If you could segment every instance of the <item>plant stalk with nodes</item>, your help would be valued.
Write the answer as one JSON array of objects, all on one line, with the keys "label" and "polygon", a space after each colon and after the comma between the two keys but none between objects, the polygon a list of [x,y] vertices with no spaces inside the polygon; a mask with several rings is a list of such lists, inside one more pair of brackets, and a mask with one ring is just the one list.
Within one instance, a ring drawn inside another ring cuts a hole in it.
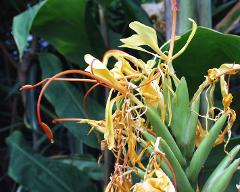
[{"label": "plant stalk with nodes", "polygon": [[[88,54],[84,58],[89,66],[84,70],[69,70],[61,72],[34,85],[25,85],[20,90],[28,90],[43,85],[37,101],[37,114],[39,125],[53,143],[53,135],[50,128],[42,121],[40,107],[41,102],[44,92],[53,81],[65,81],[91,83],[95,84],[87,92],[84,97],[84,104],[88,94],[96,87],[100,85],[110,89],[105,108],[105,120],[99,120],[76,118],[62,118],[54,119],[53,123],[72,121],[79,123],[88,123],[91,127],[90,132],[94,129],[103,134],[104,138],[101,142],[102,149],[108,148],[115,155],[115,167],[105,191],[110,192],[116,191],[123,192],[133,191],[138,192],[159,192],[163,191],[172,192],[176,191],[185,192],[201,191],[205,192],[216,191],[220,192],[226,189],[240,163],[240,159],[234,160],[240,149],[239,145],[233,148],[230,152],[226,151],[226,146],[231,136],[231,128],[236,119],[236,113],[230,108],[233,97],[229,91],[225,76],[239,74],[240,64],[224,64],[217,68],[209,69],[205,81],[201,84],[191,100],[189,98],[187,83],[183,76],[180,80],[175,73],[172,61],[183,53],[196,33],[197,25],[193,20],[189,19],[192,24],[192,30],[185,44],[178,52],[174,52],[174,46],[176,26],[177,2],[173,0],[172,29],[171,39],[159,48],[155,30],[136,21],[132,22],[129,27],[137,33],[120,41],[123,47],[145,52],[153,56],[151,60],[144,61],[120,50],[108,50],[101,61]],[[198,186],[198,177],[212,149],[225,141],[225,148],[226,156],[219,164],[203,186]],[[217,84],[220,84],[222,99],[222,108],[214,106],[214,91]],[[207,98],[208,108],[206,114],[199,114],[200,98],[201,94]],[[63,76],[71,74],[77,74],[88,78],[68,78]],[[108,64],[113,62],[110,58],[115,60],[113,69],[108,69]],[[199,118],[205,118],[206,124],[205,128]],[[133,175],[139,178],[134,184]],[[211,121],[212,127],[208,125],[207,121]],[[143,159],[147,159],[147,163],[143,163]],[[165,50],[169,46],[168,52]]]}]

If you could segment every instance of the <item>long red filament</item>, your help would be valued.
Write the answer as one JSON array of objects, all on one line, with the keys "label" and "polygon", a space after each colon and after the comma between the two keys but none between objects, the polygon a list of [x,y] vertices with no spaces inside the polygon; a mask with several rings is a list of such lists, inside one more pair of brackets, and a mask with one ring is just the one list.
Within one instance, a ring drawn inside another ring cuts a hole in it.
[{"label": "long red filament", "polygon": [[[54,81],[60,81],[75,82],[89,82],[96,83],[97,81],[93,79],[88,79],[72,78],[55,78]],[[50,79],[52,78],[47,78],[45,79],[44,79],[41,81],[33,85],[25,85],[20,88],[20,91],[27,90],[29,90],[37,87],[45,83]]]},{"label": "long red filament", "polygon": [[84,112],[86,113],[87,109],[86,111],[86,101],[87,97],[91,92],[92,90],[98,86],[99,86],[99,83],[96,84],[90,87],[86,93],[84,94],[83,103]]},{"label": "long red filament", "polygon": [[46,129],[45,123],[43,124],[41,117],[41,115],[40,106],[43,95],[43,94],[52,81],[56,80],[55,79],[68,74],[78,74],[82,75],[87,76],[94,79],[99,83],[104,84],[106,85],[114,88],[123,94],[126,94],[127,92],[125,88],[117,86],[109,83],[108,81],[94,75],[90,73],[80,70],[67,70],[62,72],[61,72],[48,79],[46,83],[43,87],[39,95],[37,103],[37,115],[38,121],[40,126],[49,137],[50,140],[53,141],[53,137],[52,134],[49,134],[49,131],[50,130]]}]

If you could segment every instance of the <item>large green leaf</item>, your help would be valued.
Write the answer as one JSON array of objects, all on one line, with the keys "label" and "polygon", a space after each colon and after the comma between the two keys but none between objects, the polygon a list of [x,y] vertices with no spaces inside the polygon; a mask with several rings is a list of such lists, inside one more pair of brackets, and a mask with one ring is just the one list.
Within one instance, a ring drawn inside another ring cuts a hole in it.
[{"label": "large green leaf", "polygon": [[[80,89],[80,92],[76,87],[69,83],[65,82],[53,82],[47,90],[45,96],[53,106],[59,118],[83,118],[102,119],[104,115],[104,111],[103,107],[94,100],[89,97],[87,99],[87,115],[83,108],[83,93]],[[89,126],[77,123],[64,123],[64,126],[70,130],[76,137],[80,139],[86,144],[93,147],[98,148],[99,144],[98,145],[98,140],[94,131],[88,136]],[[62,71],[61,63],[57,57],[51,54],[39,54],[39,59],[42,72],[42,77],[45,78],[53,76],[57,73]]]},{"label": "large green leaf", "polygon": [[84,54],[92,51],[89,44],[88,35],[85,28],[86,25],[85,20],[85,15],[86,1],[72,0],[48,0],[42,7],[35,18],[33,23],[32,30],[36,35],[44,38],[52,44],[63,54],[70,60],[76,63],[82,63]]},{"label": "large green leaf", "polygon": [[127,17],[128,17],[130,21],[138,21],[147,25],[152,25],[151,21],[144,10],[143,10],[139,1],[135,0],[130,0],[132,1],[126,0],[121,0],[121,2],[126,13],[127,13]]},{"label": "large green leaf", "polygon": [[[121,0],[122,5],[128,19],[129,23],[133,21],[138,21],[146,25],[151,26],[152,26],[152,24],[151,20],[141,6],[140,2],[137,0],[130,0],[132,1],[126,0]],[[159,42],[159,44],[161,44],[163,43],[163,39],[160,33],[157,33]]]},{"label": "large green leaf", "polygon": [[86,173],[79,171],[75,166],[48,159],[38,154],[34,154],[28,146],[23,138],[22,134],[18,131],[17,131],[7,138],[7,143],[10,149],[10,160],[8,172],[9,176],[25,188],[32,192],[48,192],[50,191],[65,192],[95,191]]},{"label": "large green leaf", "polygon": [[39,10],[44,4],[47,1],[44,1],[30,8],[24,12],[19,15],[15,16],[13,20],[13,25],[12,30],[13,36],[17,45],[19,52],[19,56],[22,57],[24,50],[27,44],[27,38],[30,32],[32,25],[32,23],[35,17]]},{"label": "large green leaf", "polygon": [[[13,25],[13,34],[19,50],[21,57],[25,47],[27,43],[27,37],[31,31],[36,35],[45,39],[49,42],[60,52],[64,55],[71,61],[75,63],[82,64],[84,54],[89,53],[93,53],[95,49],[95,46],[91,45],[92,41],[93,33],[99,39],[97,40],[94,39],[96,44],[102,44],[102,38],[100,34],[99,30],[97,30],[97,26],[93,27],[89,27],[88,25],[91,20],[86,19],[85,15],[86,7],[86,1],[72,0],[46,0],[38,4],[37,4],[23,13],[15,17]],[[87,31],[87,29],[93,29],[90,34]],[[96,48],[96,52],[99,52],[99,45]],[[105,50],[104,46],[102,49]],[[92,23],[89,25],[92,26]]]},{"label": "large green leaf", "polygon": [[[232,35],[223,34],[213,30],[202,27],[198,27],[197,31],[193,39],[188,47],[184,53],[173,62],[173,64],[177,74],[181,76],[181,75],[185,76],[188,83],[188,87],[192,95],[204,79],[204,75],[207,75],[207,71],[209,68],[218,67],[224,63],[240,63],[240,37]],[[175,51],[178,51],[185,43],[189,35],[189,31],[188,33],[184,34],[180,39],[175,42]]]},{"label": "large green leaf", "polygon": [[90,178],[94,180],[101,181],[104,179],[104,174],[103,167],[96,162],[96,159],[91,156],[87,155],[84,155],[80,156],[75,156],[68,158],[64,158],[60,160],[60,161],[64,163],[73,165],[79,169],[81,171],[83,171],[87,173]]}]

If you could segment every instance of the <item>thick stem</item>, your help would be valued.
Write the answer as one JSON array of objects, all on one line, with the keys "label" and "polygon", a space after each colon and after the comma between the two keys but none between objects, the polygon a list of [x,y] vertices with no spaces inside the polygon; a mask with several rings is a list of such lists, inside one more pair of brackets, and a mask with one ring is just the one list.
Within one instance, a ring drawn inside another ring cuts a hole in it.
[{"label": "thick stem", "polygon": [[165,12],[166,28],[166,40],[169,40],[171,36],[172,26],[172,1],[170,0],[165,0]]},{"label": "thick stem", "polygon": [[198,25],[199,25],[210,28],[212,27],[212,17],[211,4],[211,0],[197,0],[197,4],[198,10],[197,9],[198,15]]},{"label": "thick stem", "polygon": [[189,22],[188,18],[192,18],[192,19],[196,20],[196,0],[179,0],[179,4],[178,19],[178,24],[179,22],[177,33],[180,34],[184,33],[185,32],[190,29],[192,24],[193,23]]}]

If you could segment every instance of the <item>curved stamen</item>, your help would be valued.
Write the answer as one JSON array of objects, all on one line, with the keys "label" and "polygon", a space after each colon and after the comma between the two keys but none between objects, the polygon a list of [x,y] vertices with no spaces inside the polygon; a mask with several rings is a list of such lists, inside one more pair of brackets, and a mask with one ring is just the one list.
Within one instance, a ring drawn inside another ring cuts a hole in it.
[{"label": "curved stamen", "polygon": [[83,103],[84,112],[86,113],[87,109],[86,111],[86,101],[87,97],[91,92],[93,89],[100,85],[99,83],[96,84],[90,87],[86,93],[84,94]]},{"label": "curved stamen", "polygon": [[[97,81],[93,79],[88,79],[72,78],[55,78],[54,81],[60,81],[75,82],[89,82],[96,83]],[[47,78],[45,79],[44,79],[41,81],[33,85],[25,85],[23,86],[19,89],[20,91],[33,89],[45,83],[50,79],[52,78]]]},{"label": "curved stamen", "polygon": [[102,84],[104,84],[110,87],[112,87],[117,90],[123,94],[126,94],[126,90],[122,87],[111,84],[108,81],[94,75],[90,73],[80,70],[68,70],[59,73],[50,78],[49,79],[43,87],[39,95],[37,103],[37,118],[40,126],[48,136],[48,137],[52,142],[53,140],[53,134],[52,134],[50,129],[46,124],[42,122],[41,115],[40,106],[43,95],[43,94],[52,81],[53,81],[57,78],[64,75],[71,74],[78,74],[82,75],[87,76],[94,79],[98,82]]}]

